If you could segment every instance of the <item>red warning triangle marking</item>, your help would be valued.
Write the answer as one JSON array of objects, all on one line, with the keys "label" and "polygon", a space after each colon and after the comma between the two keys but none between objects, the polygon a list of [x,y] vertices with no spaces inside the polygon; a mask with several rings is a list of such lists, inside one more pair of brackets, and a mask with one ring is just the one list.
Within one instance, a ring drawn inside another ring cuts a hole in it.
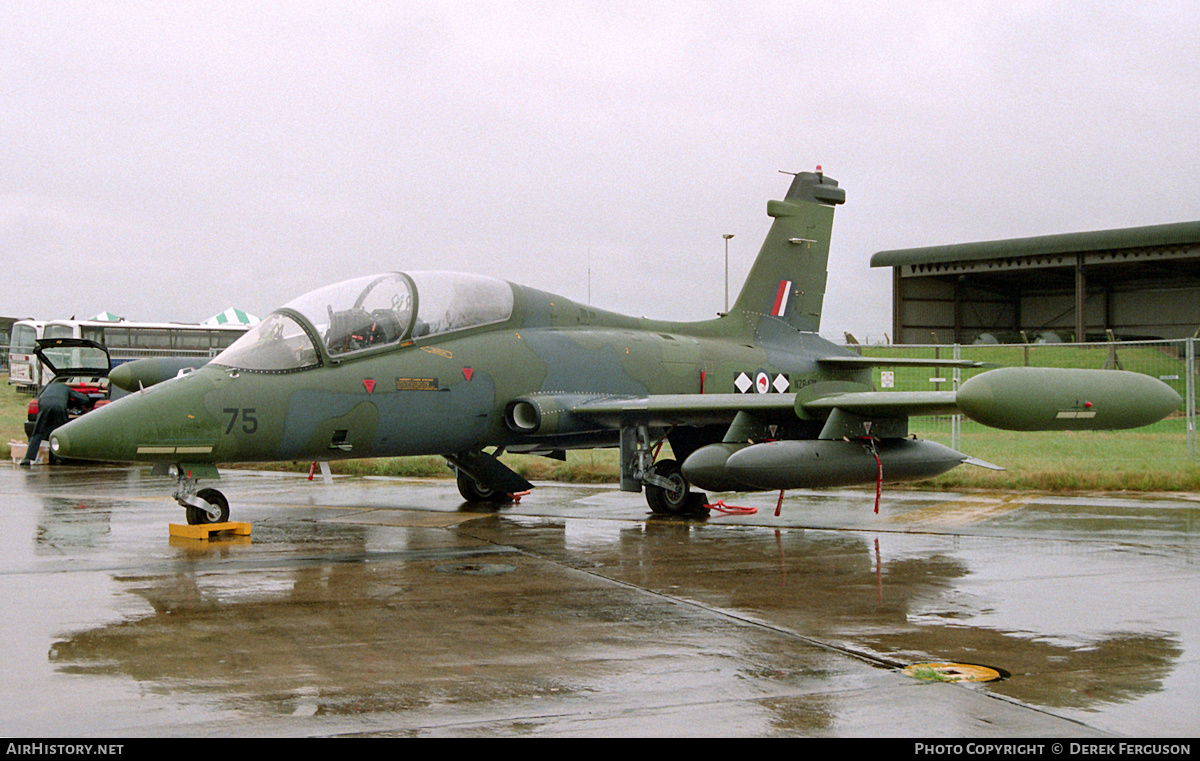
[{"label": "red warning triangle marking", "polygon": [[468,367],[464,367],[462,370],[464,376],[467,381],[471,380],[473,373],[473,368]]},{"label": "red warning triangle marking", "polygon": [[363,379],[363,384],[368,394],[372,393],[375,386],[375,381],[372,379]]}]

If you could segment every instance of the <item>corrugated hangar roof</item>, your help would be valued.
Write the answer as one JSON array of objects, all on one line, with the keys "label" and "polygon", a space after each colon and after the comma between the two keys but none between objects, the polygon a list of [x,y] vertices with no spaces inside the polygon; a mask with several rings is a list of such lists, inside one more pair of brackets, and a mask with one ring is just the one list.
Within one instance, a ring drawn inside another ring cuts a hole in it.
[{"label": "corrugated hangar roof", "polygon": [[894,267],[949,262],[976,261],[1007,257],[1047,256],[1138,248],[1200,245],[1200,220],[1151,226],[1050,235],[991,241],[879,251],[872,256],[870,261],[871,267]]}]

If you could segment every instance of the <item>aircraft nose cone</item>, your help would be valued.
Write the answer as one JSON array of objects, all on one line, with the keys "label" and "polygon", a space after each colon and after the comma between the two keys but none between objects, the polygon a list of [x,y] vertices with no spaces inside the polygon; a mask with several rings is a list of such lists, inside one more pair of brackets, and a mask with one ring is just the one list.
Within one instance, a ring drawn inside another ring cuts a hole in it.
[{"label": "aircraft nose cone", "polygon": [[[220,419],[207,413],[204,398],[214,390],[213,372],[205,373],[201,370],[180,378],[164,382],[123,397],[79,417],[53,432],[49,441],[56,455],[67,459],[112,462],[135,462],[178,461],[183,454],[190,462],[210,461],[222,430]],[[218,400],[214,405],[219,409],[230,406]]]},{"label": "aircraft nose cone", "polygon": [[76,419],[58,428],[48,438],[51,450],[56,457],[79,460],[127,461],[134,459],[124,455],[128,454],[119,434],[114,433],[114,429],[105,426],[100,418],[107,417],[101,414],[107,408],[101,408]]}]

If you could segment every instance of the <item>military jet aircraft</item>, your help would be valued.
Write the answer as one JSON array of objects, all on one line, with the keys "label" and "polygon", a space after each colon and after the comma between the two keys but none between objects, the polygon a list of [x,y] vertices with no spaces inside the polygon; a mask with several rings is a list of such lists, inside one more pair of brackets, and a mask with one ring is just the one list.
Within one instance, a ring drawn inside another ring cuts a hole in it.
[{"label": "military jet aircraft", "polygon": [[[767,203],[772,226],[731,310],[710,320],[684,323],[623,316],[491,277],[437,271],[381,272],[341,282],[301,296],[275,311],[204,367],[140,390],[55,431],[50,444],[60,458],[155,463],[179,478],[175,497],[194,524],[228,520],[227,497],[198,481],[217,477],[215,463],[443,455],[456,473],[459,490],[467,501],[504,501],[532,486],[498,459],[503,451],[563,457],[570,448],[620,447],[620,489],[641,492],[655,513],[679,513],[703,508],[708,498],[691,487],[713,491],[751,491],[884,483],[931,477],[972,459],[963,453],[907,435],[910,415],[960,413],[992,426],[1022,430],[1117,428],[1147,425],[1177,409],[1181,397],[1159,380],[1131,372],[1008,368],[980,373],[955,392],[878,392],[871,385],[871,366],[973,364],[865,358],[818,337],[834,208],[846,199],[837,182],[819,171],[796,174],[784,199]],[[669,442],[674,459],[657,459],[662,442]]]}]

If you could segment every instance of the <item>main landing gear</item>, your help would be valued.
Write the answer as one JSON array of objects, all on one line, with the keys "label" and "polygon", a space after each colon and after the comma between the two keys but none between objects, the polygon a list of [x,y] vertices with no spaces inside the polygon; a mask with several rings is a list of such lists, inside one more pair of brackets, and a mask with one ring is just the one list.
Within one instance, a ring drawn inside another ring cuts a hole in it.
[{"label": "main landing gear", "polygon": [[704,493],[691,491],[689,483],[683,474],[679,463],[671,458],[655,462],[655,457],[662,443],[662,436],[656,440],[645,425],[634,428],[626,428],[621,430],[621,490],[626,491],[641,491],[644,486],[647,503],[653,513],[665,515],[707,515],[707,497]]},{"label": "main landing gear", "polygon": [[667,459],[656,462],[644,477],[646,499],[652,513],[669,515],[700,514],[707,513],[706,503],[708,498],[703,493],[690,491],[690,485],[681,472],[681,467],[676,460]]},{"label": "main landing gear", "polygon": [[513,495],[488,486],[480,482],[463,470],[455,469],[457,487],[464,500],[473,503],[507,503],[513,501]]},{"label": "main landing gear", "polygon": [[471,503],[506,503],[514,501],[515,495],[526,493],[533,488],[531,483],[499,461],[499,457],[503,450],[498,448],[494,453],[488,453],[481,450],[472,450],[445,456],[451,468],[455,471],[457,487],[464,500]]}]

